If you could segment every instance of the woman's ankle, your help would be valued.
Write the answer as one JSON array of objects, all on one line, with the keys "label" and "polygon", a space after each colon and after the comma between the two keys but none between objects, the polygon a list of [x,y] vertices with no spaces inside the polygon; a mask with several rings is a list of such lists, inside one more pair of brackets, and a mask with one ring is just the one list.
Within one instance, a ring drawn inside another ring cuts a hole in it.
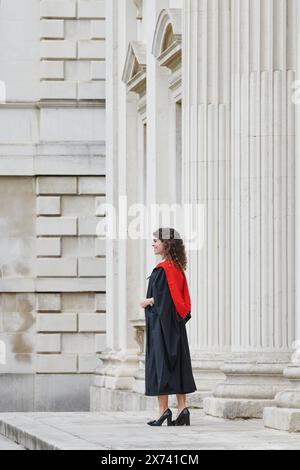
[{"label": "woman's ankle", "polygon": [[177,410],[178,414],[182,412],[186,407],[186,405],[180,407],[179,406]]},{"label": "woman's ankle", "polygon": [[159,413],[162,414],[168,409],[168,406],[160,408],[159,409]]}]

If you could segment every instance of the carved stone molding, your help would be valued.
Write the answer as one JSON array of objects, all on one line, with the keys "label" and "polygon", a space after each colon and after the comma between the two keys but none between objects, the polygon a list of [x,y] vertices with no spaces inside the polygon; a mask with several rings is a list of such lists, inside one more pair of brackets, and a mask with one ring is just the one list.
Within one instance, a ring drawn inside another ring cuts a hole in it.
[{"label": "carved stone molding", "polygon": [[137,9],[137,19],[140,20],[143,18],[143,0],[133,0],[133,2]]},{"label": "carved stone molding", "polygon": [[132,91],[137,93],[142,96],[146,90],[146,47],[144,43],[140,41],[131,41],[129,44],[122,78],[123,82],[127,84],[128,91]]},{"label": "carved stone molding", "polygon": [[166,66],[172,70],[176,69],[181,62],[182,24],[182,16],[181,9],[165,9],[160,12],[155,31],[152,48],[152,52],[161,66]]}]

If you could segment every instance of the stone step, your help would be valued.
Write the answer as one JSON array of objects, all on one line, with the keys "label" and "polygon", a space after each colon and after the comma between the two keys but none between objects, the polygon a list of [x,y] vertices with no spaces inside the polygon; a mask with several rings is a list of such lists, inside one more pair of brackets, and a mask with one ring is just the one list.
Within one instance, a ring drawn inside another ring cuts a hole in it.
[{"label": "stone step", "polygon": [[[68,432],[61,430],[51,419],[51,417],[57,420],[70,417],[73,415],[79,415],[78,419],[82,413],[4,413],[0,415],[0,434],[1,434],[12,441],[21,445],[26,449],[31,450],[98,450],[103,448],[99,446],[75,436]],[[47,423],[45,420],[47,417]]]},{"label": "stone step", "polygon": [[12,441],[1,435],[0,436],[0,451],[7,450],[25,450],[25,448]]}]

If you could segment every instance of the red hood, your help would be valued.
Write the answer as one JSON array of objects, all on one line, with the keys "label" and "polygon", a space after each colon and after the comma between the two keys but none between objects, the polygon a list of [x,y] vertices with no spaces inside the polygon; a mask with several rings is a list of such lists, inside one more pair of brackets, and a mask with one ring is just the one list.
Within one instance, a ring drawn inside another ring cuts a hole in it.
[{"label": "red hood", "polygon": [[172,260],[166,260],[161,262],[156,265],[155,268],[159,268],[160,267],[164,268],[171,296],[175,306],[176,310],[182,318],[186,318],[187,314],[191,312],[191,303],[188,286],[186,278],[185,273],[178,268]]}]

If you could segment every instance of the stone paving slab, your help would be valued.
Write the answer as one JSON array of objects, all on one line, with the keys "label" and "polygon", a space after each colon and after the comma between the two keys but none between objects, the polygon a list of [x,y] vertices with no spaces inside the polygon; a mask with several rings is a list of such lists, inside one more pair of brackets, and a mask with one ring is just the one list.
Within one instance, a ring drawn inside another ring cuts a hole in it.
[{"label": "stone paving slab", "polygon": [[0,451],[9,450],[25,450],[25,448],[23,446],[19,445],[12,441],[1,435],[0,436]]},{"label": "stone paving slab", "polygon": [[199,450],[203,449],[226,450],[232,449],[237,450],[256,449],[285,450],[300,449],[300,434],[295,434],[264,428],[262,420],[241,420],[229,421],[204,415],[203,410],[190,409],[191,417],[191,426],[168,427],[165,422],[161,427],[152,427],[146,424],[148,420],[155,418],[156,413],[142,412],[133,412],[53,413],[0,413],[0,433],[28,449],[37,450],[126,450],[130,449],[137,450],[173,449],[180,450]]}]

